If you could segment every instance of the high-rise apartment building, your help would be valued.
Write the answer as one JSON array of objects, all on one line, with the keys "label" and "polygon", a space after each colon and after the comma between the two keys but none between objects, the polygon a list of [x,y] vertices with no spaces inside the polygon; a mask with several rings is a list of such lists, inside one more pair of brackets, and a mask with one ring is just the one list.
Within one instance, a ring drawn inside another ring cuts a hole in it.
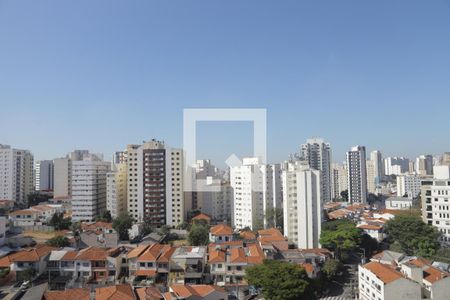
[{"label": "high-rise apartment building", "polygon": [[312,139],[308,139],[305,144],[301,145],[301,155],[302,159],[309,163],[311,168],[321,171],[322,197],[323,201],[326,202],[331,201],[332,197],[332,189],[331,166],[331,149],[330,144],[319,138],[314,138]]},{"label": "high-rise apartment building", "polygon": [[389,176],[390,175],[400,175],[404,173],[409,172],[409,159],[404,157],[387,157],[384,162],[385,162],[385,174]]},{"label": "high-rise apartment building", "polygon": [[378,186],[383,179],[384,175],[384,168],[382,156],[381,152],[379,150],[375,150],[370,153],[370,159],[373,163],[374,168],[375,182],[376,186],[377,184]]},{"label": "high-rise apartment building", "polygon": [[51,160],[42,160],[35,163],[35,190],[38,191],[53,191],[54,187],[54,168],[53,161]]},{"label": "high-rise apartment building", "polygon": [[420,155],[420,156],[416,158],[416,172],[420,175],[422,176],[431,175],[433,174],[433,156],[431,155]]},{"label": "high-rise apartment building", "polygon": [[110,163],[103,161],[101,156],[85,153],[80,161],[78,156],[76,160],[71,161],[71,174],[70,178],[71,182],[71,193],[72,215],[72,220],[77,221],[93,221],[95,218],[106,210],[106,176],[110,169]]},{"label": "high-rise apartment building", "polygon": [[333,190],[332,188],[333,199],[340,199],[341,197],[341,192],[348,190],[348,176],[347,171],[346,164],[342,164],[333,163],[332,166],[332,183]]},{"label": "high-rise apartment building", "polygon": [[122,163],[113,164],[112,171],[107,173],[107,194],[106,209],[110,212],[112,217],[115,218],[123,213],[127,212],[127,183],[128,185],[127,176],[127,164],[124,162]]},{"label": "high-rise apartment building", "polygon": [[281,170],[279,165],[268,165],[262,164],[259,158],[244,158],[242,165],[230,168],[230,184],[233,189],[233,204],[232,225],[237,228],[243,228],[248,227],[253,230],[261,228],[267,224],[265,217],[267,210],[282,207],[281,177]]},{"label": "high-rise apartment building", "polygon": [[321,230],[321,224],[323,221],[323,202],[321,199],[322,186],[320,181],[322,177],[319,171],[311,168],[302,161],[297,161],[288,163],[282,175],[284,201],[283,203],[284,225],[284,234],[299,248],[318,248]]},{"label": "high-rise apartment building", "polygon": [[414,198],[418,196],[420,192],[421,188],[421,178],[419,175],[415,174],[405,174],[397,176],[396,181],[397,179],[397,196],[399,197],[403,197],[405,196],[409,198]]},{"label": "high-rise apartment building", "polygon": [[7,145],[0,145],[0,199],[8,200],[12,200],[18,203],[26,204],[28,194],[34,191],[34,177],[33,173],[34,165],[33,156],[30,151],[26,150],[14,149]]},{"label": "high-rise apartment building", "polygon": [[129,214],[136,220],[140,222],[145,222],[155,227],[160,227],[164,225],[175,226],[183,222],[186,213],[184,204],[183,173],[183,150],[166,147],[163,141],[152,140],[139,145],[128,145],[127,150],[127,174],[128,186],[127,190],[128,210]]},{"label": "high-rise apartment building", "polygon": [[423,221],[436,227],[441,232],[440,242],[448,246],[450,245],[450,166],[435,166],[433,170],[434,174],[434,178],[422,180],[421,194],[422,210],[422,217]]},{"label": "high-rise apartment building", "polygon": [[366,203],[367,197],[367,183],[366,160],[366,152],[364,146],[356,146],[351,148],[351,150],[347,152],[347,160],[348,188],[349,201],[353,203],[357,202],[360,203]]},{"label": "high-rise apartment building", "polygon": [[375,165],[373,161],[371,160],[367,160],[366,162],[367,182],[367,189],[368,193],[376,194],[377,190],[376,176],[375,171]]}]

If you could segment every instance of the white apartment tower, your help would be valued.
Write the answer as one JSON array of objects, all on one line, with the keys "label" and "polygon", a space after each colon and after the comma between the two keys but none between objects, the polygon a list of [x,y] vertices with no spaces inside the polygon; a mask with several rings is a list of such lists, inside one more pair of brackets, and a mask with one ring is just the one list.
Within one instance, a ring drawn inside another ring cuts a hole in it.
[{"label": "white apartment tower", "polygon": [[284,234],[288,237],[290,241],[294,242],[298,248],[316,248],[320,247],[319,242],[321,230],[321,224],[323,221],[323,202],[321,199],[321,192],[322,190],[320,181],[322,177],[319,171],[311,168],[306,164],[301,161],[288,163],[282,175],[284,202],[283,201],[284,224]]},{"label": "white apartment tower", "polygon": [[145,222],[155,227],[159,227],[166,225],[174,227],[183,222],[185,214],[183,180],[183,150],[171,148],[165,146],[164,142],[155,140],[151,140],[140,145],[128,145],[127,150],[127,172],[128,186],[127,190],[128,212],[133,218],[139,222]]},{"label": "white apartment tower", "polygon": [[377,185],[376,182],[375,167],[374,162],[371,160],[367,160],[366,162],[367,182],[367,189],[368,193],[376,194]]},{"label": "white apartment tower", "polygon": [[71,162],[71,188],[72,219],[75,221],[92,221],[100,214],[106,210],[106,176],[110,169],[110,163],[103,161],[101,157],[94,154],[84,154],[82,160],[75,160]]},{"label": "white apartment tower", "polygon": [[402,197],[406,195],[409,198],[414,198],[418,196],[421,190],[421,178],[419,175],[415,174],[403,174],[405,175],[400,175],[396,177],[397,183],[397,195],[398,197]]},{"label": "white apartment tower", "polygon": [[53,191],[54,187],[54,168],[53,161],[51,160],[42,160],[35,163],[35,190],[38,191]]},{"label": "white apartment tower", "polygon": [[237,228],[243,228],[248,227],[253,230],[261,228],[266,225],[265,214],[268,209],[282,208],[282,203],[281,180],[280,181],[281,171],[279,165],[265,165],[261,163],[259,158],[244,158],[242,165],[230,168],[230,184],[233,189],[233,204],[232,225]]},{"label": "white apartment tower", "polygon": [[382,180],[384,176],[384,168],[382,156],[381,152],[379,150],[375,150],[370,153],[370,161],[372,161],[374,167],[375,183],[377,185],[379,185]]},{"label": "white apartment tower", "polygon": [[441,232],[440,242],[446,246],[450,246],[450,166],[436,166],[433,168],[434,178],[422,180],[421,194],[422,210],[422,217],[423,221],[436,227]]},{"label": "white apartment tower", "polygon": [[301,145],[301,155],[302,159],[309,163],[310,167],[317,170],[321,171],[322,181],[322,198],[324,202],[332,201],[332,189],[331,166],[331,149],[330,144],[319,138],[314,138],[312,139],[308,139],[305,144]]},{"label": "white apartment tower", "polygon": [[115,218],[124,213],[127,212],[127,163],[121,163],[113,164],[113,170],[107,173],[107,196],[106,209],[110,212],[112,217]]},{"label": "white apartment tower", "polygon": [[12,200],[18,203],[25,204],[27,200],[27,195],[34,191],[34,180],[33,171],[34,165],[33,156],[30,151],[26,150],[14,149],[7,145],[0,144],[0,199],[8,200]]},{"label": "white apartment tower", "polygon": [[360,203],[366,203],[367,195],[367,183],[366,160],[366,152],[364,146],[356,146],[351,148],[352,149],[346,153],[347,159],[348,189],[349,201],[353,203],[357,202]]},{"label": "white apartment tower", "polygon": [[390,175],[400,175],[404,173],[409,172],[410,167],[409,164],[409,159],[404,157],[388,157],[384,160],[385,166],[385,174],[389,176]]}]

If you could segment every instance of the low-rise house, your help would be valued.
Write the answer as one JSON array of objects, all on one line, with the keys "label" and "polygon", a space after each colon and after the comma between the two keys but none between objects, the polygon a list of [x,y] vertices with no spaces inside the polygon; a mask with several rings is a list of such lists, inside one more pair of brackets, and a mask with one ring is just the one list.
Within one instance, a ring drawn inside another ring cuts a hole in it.
[{"label": "low-rise house", "polygon": [[134,277],[136,272],[139,268],[138,259],[143,253],[150,245],[140,245],[135,248],[129,251],[127,255],[128,267],[128,272],[129,270],[128,276],[130,277]]},{"label": "low-rise house", "polygon": [[201,247],[183,246],[177,248],[172,255],[171,260],[170,272],[171,282],[179,284],[198,284],[203,283],[203,278],[205,270],[207,251],[207,247]]},{"label": "low-rise house", "polygon": [[157,244],[153,244],[146,249],[137,259],[137,268],[135,274],[135,285],[139,286],[143,286],[150,285],[154,283],[167,283],[170,270],[170,260],[173,253],[176,249],[169,245]]},{"label": "low-rise house", "polygon": [[209,234],[209,239],[211,243],[219,243],[228,242],[234,240],[233,235],[233,229],[229,226],[225,224],[219,224],[214,226],[213,225],[210,229]]},{"label": "low-rise house", "polygon": [[191,300],[198,300],[202,299],[209,300],[227,300],[228,296],[227,292],[222,288],[217,286],[211,285],[190,285],[174,284],[169,287],[169,292],[164,294],[164,300],[176,300],[180,299]]},{"label": "low-rise house", "polygon": [[211,222],[211,217],[206,214],[202,213],[200,213],[191,219],[191,222],[194,223],[203,223],[210,224]]},{"label": "low-rise house", "polygon": [[57,212],[57,208],[51,205],[39,204],[40,205],[33,206],[27,209],[21,210],[17,210],[9,213],[9,218],[14,226],[21,227],[40,225],[44,224],[49,222],[52,216]]},{"label": "low-rise house", "polygon": [[43,244],[39,244],[34,247],[24,249],[14,253],[8,255],[0,259],[0,268],[10,268],[11,272],[15,275],[17,280],[20,280],[22,278],[23,272],[28,272],[29,269],[32,269],[36,275],[39,275],[46,271],[47,267],[47,262],[51,252],[55,248]]},{"label": "low-rise house", "polygon": [[120,255],[124,249],[120,248],[106,249],[102,248],[90,247],[79,251],[67,250],[58,250],[53,252],[50,258],[48,269],[50,273],[66,277],[74,281],[101,283],[107,283],[114,282],[119,276],[122,265],[122,258]]},{"label": "low-rise house", "polygon": [[386,235],[384,231],[384,227],[380,225],[370,224],[360,224],[356,226],[362,230],[368,235],[379,242],[380,242],[386,238]]},{"label": "low-rise house", "polygon": [[379,262],[380,263],[390,265],[398,265],[399,263],[405,256],[403,253],[393,251],[389,250],[385,250],[372,256],[371,261]]},{"label": "low-rise house", "polygon": [[389,198],[385,200],[385,205],[386,209],[393,210],[405,210],[410,209],[413,205],[413,201],[415,201],[411,198],[403,197],[389,197]]},{"label": "low-rise house", "polygon": [[217,245],[213,247],[209,247],[209,256],[208,263],[210,266],[210,272],[215,284],[222,286],[232,284],[240,284],[245,283],[244,279],[245,273],[245,268],[252,265],[261,264],[265,258],[265,255],[258,243],[248,244],[243,247],[230,248],[226,246]]},{"label": "low-rise house", "polygon": [[95,293],[95,299],[98,300],[135,300],[136,298],[134,294],[133,290],[131,286],[127,284],[120,284],[122,285],[107,286],[109,287],[96,288]]},{"label": "low-rise house", "polygon": [[289,249],[289,244],[287,238],[283,236],[283,235],[278,229],[274,228],[262,230],[258,230],[258,236],[257,240],[259,244],[264,252],[265,256],[269,259],[273,259],[277,252],[280,251]]},{"label": "low-rise house", "polygon": [[359,265],[359,299],[366,300],[371,300],[375,299],[379,300],[402,299],[417,300],[421,299],[421,288],[419,284],[407,278],[400,272],[391,266],[375,262],[370,262],[363,265]]},{"label": "low-rise house", "polygon": [[112,224],[106,222],[99,221],[95,222],[83,222],[81,225],[80,242],[78,246],[82,248],[89,247],[114,248],[118,246],[119,238],[117,232],[113,229]]}]

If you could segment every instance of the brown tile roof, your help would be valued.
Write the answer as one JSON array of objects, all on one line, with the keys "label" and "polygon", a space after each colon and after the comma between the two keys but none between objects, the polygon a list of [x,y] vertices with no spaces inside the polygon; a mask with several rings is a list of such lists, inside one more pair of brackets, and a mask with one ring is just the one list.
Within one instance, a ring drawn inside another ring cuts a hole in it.
[{"label": "brown tile roof", "polygon": [[127,258],[135,258],[141,255],[149,246],[150,245],[140,245],[138,246],[132,250],[127,254]]},{"label": "brown tile roof", "polygon": [[82,230],[94,230],[94,231],[100,228],[112,229],[112,223],[105,222],[101,221],[96,221],[98,222],[91,223],[87,223],[85,222],[81,223],[81,226]]},{"label": "brown tile roof", "polygon": [[210,233],[213,235],[232,235],[233,233],[233,229],[229,226],[225,224],[219,224],[210,228]]},{"label": "brown tile roof", "polygon": [[76,259],[76,256],[80,253],[77,251],[67,251],[61,259],[61,260],[66,261],[72,261]]},{"label": "brown tile roof", "polygon": [[37,211],[29,209],[24,209],[26,210],[17,210],[10,213],[9,214],[10,216],[21,215],[30,215],[37,214]]},{"label": "brown tile roof", "polygon": [[425,280],[432,284],[446,277],[450,276],[450,274],[446,272],[444,272],[434,267],[431,266],[429,267],[423,271],[423,276],[424,280]]},{"label": "brown tile roof", "polygon": [[364,268],[370,271],[377,276],[380,280],[384,282],[384,284],[387,284],[401,278],[403,278],[403,275],[399,272],[392,268],[387,265],[376,262],[370,262],[362,266]]},{"label": "brown tile roof", "polygon": [[250,231],[246,230],[247,231],[242,231],[239,233],[240,237],[241,237],[245,240],[256,240],[256,236],[255,233],[254,233]]},{"label": "brown tile roof", "polygon": [[135,299],[133,291],[130,285],[126,284],[120,284],[122,285],[118,285],[100,288],[96,288],[95,295],[95,299],[98,300],[133,300]]},{"label": "brown tile roof", "polygon": [[153,244],[145,250],[138,258],[138,261],[151,261],[168,262],[174,250],[170,245],[157,244]]},{"label": "brown tile roof", "polygon": [[314,270],[314,266],[310,263],[303,263],[299,265],[302,266],[309,275],[312,274],[313,274]]},{"label": "brown tile roof", "polygon": [[46,291],[44,295],[44,299],[47,300],[65,300],[63,299],[72,300],[89,300],[90,298],[90,294],[89,289],[85,288],[76,288],[74,289],[69,289],[62,291]]},{"label": "brown tile roof", "polygon": [[183,298],[188,298],[192,296],[203,297],[205,297],[211,293],[215,291],[221,292],[222,293],[226,293],[225,290],[217,286],[211,285],[190,285],[174,284],[170,286],[170,290],[178,297]]},{"label": "brown tile roof", "polygon": [[160,300],[164,299],[160,291],[155,287],[142,287],[136,289],[136,292],[138,300]]},{"label": "brown tile roof", "polygon": [[225,250],[219,249],[221,250],[218,250],[214,247],[209,247],[208,249],[209,255],[208,262],[211,263],[218,263],[225,262],[226,253]]},{"label": "brown tile roof", "polygon": [[108,253],[107,249],[100,248],[94,247],[90,247],[80,251],[75,260],[99,261],[103,261],[107,260]]},{"label": "brown tile roof", "polygon": [[0,259],[0,268],[5,268],[10,267],[11,263],[10,257],[8,256],[6,256]]},{"label": "brown tile roof", "polygon": [[8,256],[8,259],[12,262],[37,262],[43,257],[49,254],[53,250],[56,248],[48,246],[44,244],[39,244],[34,247],[28,248],[27,248],[12,254]]},{"label": "brown tile roof", "polygon": [[211,219],[211,217],[206,214],[202,213],[199,214],[192,218],[192,220],[205,220],[209,222]]},{"label": "brown tile roof", "polygon": [[428,259],[418,257],[418,258],[413,259],[408,262],[416,266],[421,268],[425,266],[431,266],[431,261],[427,260]]},{"label": "brown tile roof", "polygon": [[247,263],[246,253],[245,252],[244,248],[234,248],[229,250],[230,254],[230,262],[233,263]]},{"label": "brown tile roof", "polygon": [[138,276],[155,277],[157,273],[156,270],[150,270],[140,269],[142,270],[137,270],[135,274],[137,276]]}]

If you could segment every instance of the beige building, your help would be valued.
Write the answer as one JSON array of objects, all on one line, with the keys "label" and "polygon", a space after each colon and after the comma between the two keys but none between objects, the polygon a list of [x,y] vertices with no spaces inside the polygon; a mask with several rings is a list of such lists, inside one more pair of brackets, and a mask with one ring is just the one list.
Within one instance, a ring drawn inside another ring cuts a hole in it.
[{"label": "beige building", "polygon": [[119,163],[113,165],[113,170],[107,173],[107,209],[111,214],[112,217],[115,218],[123,213],[127,212],[127,184],[128,186],[127,177],[127,163]]},{"label": "beige building", "polygon": [[183,171],[184,156],[182,150],[167,147],[162,141],[152,140],[139,145],[127,145],[127,174],[128,184],[127,189],[128,211],[131,216],[139,222],[143,221],[150,224],[155,227],[159,227],[166,225],[174,227],[183,222],[185,217],[183,182]]},{"label": "beige building", "polygon": [[18,203],[27,204],[27,195],[34,191],[34,163],[33,156],[29,150],[14,149],[7,145],[0,145],[0,200],[12,200]]}]

